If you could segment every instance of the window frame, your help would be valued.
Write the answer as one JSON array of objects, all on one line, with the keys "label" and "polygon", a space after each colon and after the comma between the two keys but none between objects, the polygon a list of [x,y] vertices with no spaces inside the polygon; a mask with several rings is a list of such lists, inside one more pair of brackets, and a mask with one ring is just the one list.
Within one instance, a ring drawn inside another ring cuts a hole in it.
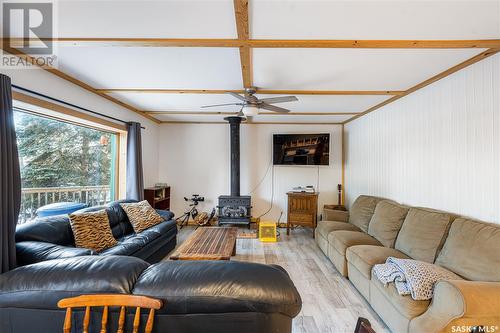
[{"label": "window frame", "polygon": [[71,108],[16,91],[13,91],[13,108],[34,115],[93,129],[110,133],[116,135],[115,149],[116,147],[115,180],[115,196],[114,201],[124,197],[126,189],[125,176],[126,178],[126,147],[127,129],[125,125],[110,121],[106,119],[75,110]]}]

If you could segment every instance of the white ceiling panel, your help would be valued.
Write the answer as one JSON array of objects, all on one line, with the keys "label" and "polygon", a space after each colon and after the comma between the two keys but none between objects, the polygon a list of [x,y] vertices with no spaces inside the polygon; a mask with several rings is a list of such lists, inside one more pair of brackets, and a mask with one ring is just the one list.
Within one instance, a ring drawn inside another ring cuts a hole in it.
[{"label": "white ceiling panel", "polygon": [[269,122],[300,123],[339,123],[344,121],[352,117],[354,115],[339,115],[317,116],[304,116],[282,115],[262,115],[253,117],[253,122]]},{"label": "white ceiling panel", "polygon": [[[293,112],[360,112],[385,100],[392,97],[387,95],[306,95],[296,95],[298,101],[294,102],[280,103],[275,105],[289,109]],[[261,95],[257,94],[258,98],[267,98],[284,95]]]},{"label": "white ceiling panel", "polygon": [[149,93],[116,92],[109,95],[137,107],[142,110],[153,111],[195,111],[199,112],[208,111],[237,112],[241,109],[241,106],[226,106],[211,108],[207,108],[201,109],[201,106],[206,105],[233,103],[238,103],[239,101],[235,98],[226,94],[171,94]]},{"label": "white ceiling panel", "polygon": [[[255,123],[263,122],[294,123],[339,123],[349,119],[353,115],[313,116],[305,116],[283,115],[261,115],[253,117],[252,121]],[[217,115],[170,115],[155,115],[160,121],[183,122],[223,122],[225,116]]]},{"label": "white ceiling panel", "polygon": [[[225,94],[170,94],[148,93],[117,92],[110,95],[124,102],[132,105],[142,110],[153,111],[209,111],[236,112],[240,110],[241,106],[223,106],[211,108],[199,108],[204,105],[231,103],[240,102],[232,96]],[[299,101],[295,102],[281,103],[276,105],[289,109],[295,112],[360,112],[391,97],[386,95],[371,96],[339,95],[332,96],[312,95],[297,95]],[[257,94],[257,98],[270,98],[284,95],[267,95]]]},{"label": "white ceiling panel", "polygon": [[390,49],[253,49],[254,84],[261,89],[313,89],[356,90],[404,90],[429,78],[481,52],[483,49]]},{"label": "white ceiling panel", "polygon": [[58,54],[59,58],[59,69],[68,74],[87,82],[95,88],[150,88],[221,89],[241,89],[241,74],[239,52],[238,48],[183,48],[179,47],[163,48],[139,47],[61,47]]},{"label": "white ceiling panel", "polygon": [[396,1],[382,1],[290,0],[284,1],[252,0],[250,6],[251,37],[257,39],[487,39],[500,37],[500,1],[496,0],[482,1],[473,0],[417,1],[400,0]]},{"label": "white ceiling panel", "polygon": [[231,0],[200,1],[192,0],[188,1],[182,0],[144,1],[140,0],[130,1],[82,1],[60,0],[58,7],[58,33],[60,37],[110,37],[133,38],[237,38],[233,5]]}]

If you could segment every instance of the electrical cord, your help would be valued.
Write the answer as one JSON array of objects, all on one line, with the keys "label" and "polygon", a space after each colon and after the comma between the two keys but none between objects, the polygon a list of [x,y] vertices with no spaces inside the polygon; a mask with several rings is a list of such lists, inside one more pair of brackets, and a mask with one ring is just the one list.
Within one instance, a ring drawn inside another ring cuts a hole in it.
[{"label": "electrical cord", "polygon": [[271,176],[272,185],[271,188],[271,204],[268,210],[262,214],[257,217],[257,219],[259,219],[264,216],[268,214],[272,209],[273,208],[274,194],[274,166],[273,164],[271,171],[272,169]]},{"label": "electrical cord", "polygon": [[319,186],[320,172],[319,163],[317,166],[317,174],[316,191],[319,192]]},{"label": "electrical cord", "polygon": [[265,173],[261,179],[258,183],[249,193],[249,194],[253,194],[253,193],[256,189],[260,187],[260,186],[263,182],[267,176],[268,173],[270,168],[272,165],[273,160],[272,157],[268,165]]}]

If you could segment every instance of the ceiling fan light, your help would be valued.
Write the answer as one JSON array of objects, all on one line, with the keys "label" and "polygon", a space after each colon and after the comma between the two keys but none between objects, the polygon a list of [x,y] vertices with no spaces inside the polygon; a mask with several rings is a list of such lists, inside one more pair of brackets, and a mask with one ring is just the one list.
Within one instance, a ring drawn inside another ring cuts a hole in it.
[{"label": "ceiling fan light", "polygon": [[254,116],[258,115],[259,111],[259,109],[257,106],[253,105],[245,105],[242,110],[244,115],[247,116]]}]

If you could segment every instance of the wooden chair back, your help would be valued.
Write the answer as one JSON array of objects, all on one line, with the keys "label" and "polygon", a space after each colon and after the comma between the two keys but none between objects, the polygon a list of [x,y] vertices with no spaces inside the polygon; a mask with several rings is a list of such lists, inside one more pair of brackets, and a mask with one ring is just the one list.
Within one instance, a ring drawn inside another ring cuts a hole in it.
[{"label": "wooden chair back", "polygon": [[360,317],[359,316],[357,323],[354,333],[376,333],[374,329],[372,328],[370,323],[367,319]]},{"label": "wooden chair back", "polygon": [[64,333],[70,333],[71,327],[72,308],[85,307],[85,312],[83,322],[83,333],[88,333],[91,307],[104,307],[102,317],[100,333],[107,333],[108,315],[108,311],[109,307],[120,307],[120,310],[117,333],[124,333],[124,328],[126,311],[126,307],[135,307],[136,309],[133,324],[133,333],[138,333],[140,322],[140,318],[141,308],[150,309],[148,318],[145,327],[145,333],[151,333],[153,326],[155,310],[162,308],[162,301],[160,300],[144,296],[112,294],[97,294],[95,295],[83,295],[75,297],[62,299],[58,303],[58,308],[65,308],[66,312],[63,330]]}]

